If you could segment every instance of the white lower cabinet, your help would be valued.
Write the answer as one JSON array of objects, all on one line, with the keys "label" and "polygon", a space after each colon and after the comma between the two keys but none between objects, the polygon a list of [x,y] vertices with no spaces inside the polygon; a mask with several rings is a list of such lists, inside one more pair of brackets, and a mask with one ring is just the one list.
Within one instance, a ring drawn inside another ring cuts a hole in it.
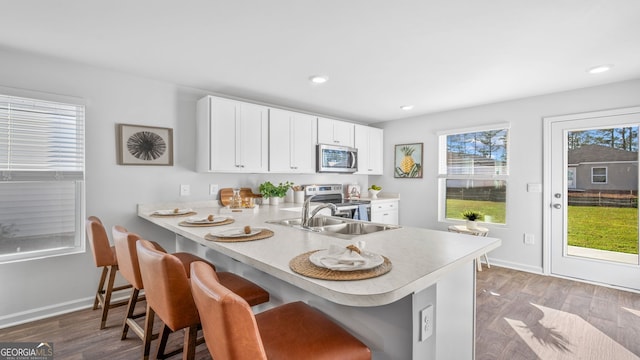
[{"label": "white lower cabinet", "polygon": [[398,209],[399,201],[395,199],[391,200],[371,200],[371,221],[373,222],[394,225],[398,225],[399,217]]}]

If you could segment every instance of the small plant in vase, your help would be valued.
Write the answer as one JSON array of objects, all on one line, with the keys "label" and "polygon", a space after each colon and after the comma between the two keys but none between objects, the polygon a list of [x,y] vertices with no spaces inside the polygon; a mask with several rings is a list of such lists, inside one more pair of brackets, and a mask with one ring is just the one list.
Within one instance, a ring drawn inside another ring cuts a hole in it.
[{"label": "small plant in vase", "polygon": [[467,220],[466,226],[470,229],[477,229],[478,227],[477,222],[478,220],[482,220],[484,216],[484,214],[478,211],[472,210],[465,210],[461,214],[463,218]]},{"label": "small plant in vase", "polygon": [[264,199],[269,199],[269,203],[272,205],[278,205],[280,198],[283,198],[286,194],[288,190],[293,184],[288,181],[284,183],[280,182],[277,186],[268,181],[266,181],[259,186],[259,191],[262,195]]}]

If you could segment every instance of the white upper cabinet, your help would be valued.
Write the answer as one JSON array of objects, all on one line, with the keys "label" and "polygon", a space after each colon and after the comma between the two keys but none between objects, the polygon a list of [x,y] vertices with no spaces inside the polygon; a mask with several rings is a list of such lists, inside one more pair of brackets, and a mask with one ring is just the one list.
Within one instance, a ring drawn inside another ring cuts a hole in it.
[{"label": "white upper cabinet", "polygon": [[383,130],[381,129],[355,124],[355,146],[358,150],[358,172],[355,174],[378,175],[383,175]]},{"label": "white upper cabinet", "polygon": [[268,107],[222,98],[208,96],[199,100],[197,104],[197,158],[196,162],[198,172],[222,172],[259,173],[268,171]]},{"label": "white upper cabinet", "polygon": [[270,108],[269,133],[269,171],[275,173],[315,173],[315,153],[317,133],[317,118],[310,115]]},{"label": "white upper cabinet", "polygon": [[344,146],[354,147],[354,124],[342,121],[318,117],[318,143],[325,144],[341,145]]}]

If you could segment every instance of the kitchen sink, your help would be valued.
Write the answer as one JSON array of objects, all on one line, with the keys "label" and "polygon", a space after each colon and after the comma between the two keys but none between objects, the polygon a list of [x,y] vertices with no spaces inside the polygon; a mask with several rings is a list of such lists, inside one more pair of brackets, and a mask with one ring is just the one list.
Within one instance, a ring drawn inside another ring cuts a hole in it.
[{"label": "kitchen sink", "polygon": [[[309,227],[313,228],[320,227],[335,225],[340,225],[346,222],[343,218],[338,218],[319,216],[317,216],[312,218],[309,222]],[[301,217],[295,218],[278,220],[274,220],[266,221],[268,223],[278,224],[282,225],[293,226],[301,226]]]},{"label": "kitchen sink", "polygon": [[396,226],[382,224],[361,222],[347,222],[342,224],[330,225],[323,226],[320,228],[320,232],[326,232],[338,234],[355,235],[359,235],[372,233],[382,231],[396,229],[400,227]]},{"label": "kitchen sink", "polygon": [[293,227],[302,230],[315,232],[336,237],[350,239],[356,236],[378,232],[397,229],[401,226],[366,222],[353,220],[342,218],[323,216],[316,216],[311,219],[307,228],[301,227],[301,218],[296,218],[265,221],[268,223]]}]

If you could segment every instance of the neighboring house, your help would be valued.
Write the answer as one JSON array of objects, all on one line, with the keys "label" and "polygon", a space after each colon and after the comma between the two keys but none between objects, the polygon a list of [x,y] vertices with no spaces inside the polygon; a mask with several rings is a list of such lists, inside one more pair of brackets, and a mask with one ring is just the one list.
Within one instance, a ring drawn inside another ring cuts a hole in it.
[{"label": "neighboring house", "polygon": [[638,152],[616,149],[605,146],[597,145],[584,145],[578,148],[568,151],[568,188],[571,190],[582,190],[590,192],[598,191],[615,192],[615,193],[626,192],[637,194],[638,184]]}]

